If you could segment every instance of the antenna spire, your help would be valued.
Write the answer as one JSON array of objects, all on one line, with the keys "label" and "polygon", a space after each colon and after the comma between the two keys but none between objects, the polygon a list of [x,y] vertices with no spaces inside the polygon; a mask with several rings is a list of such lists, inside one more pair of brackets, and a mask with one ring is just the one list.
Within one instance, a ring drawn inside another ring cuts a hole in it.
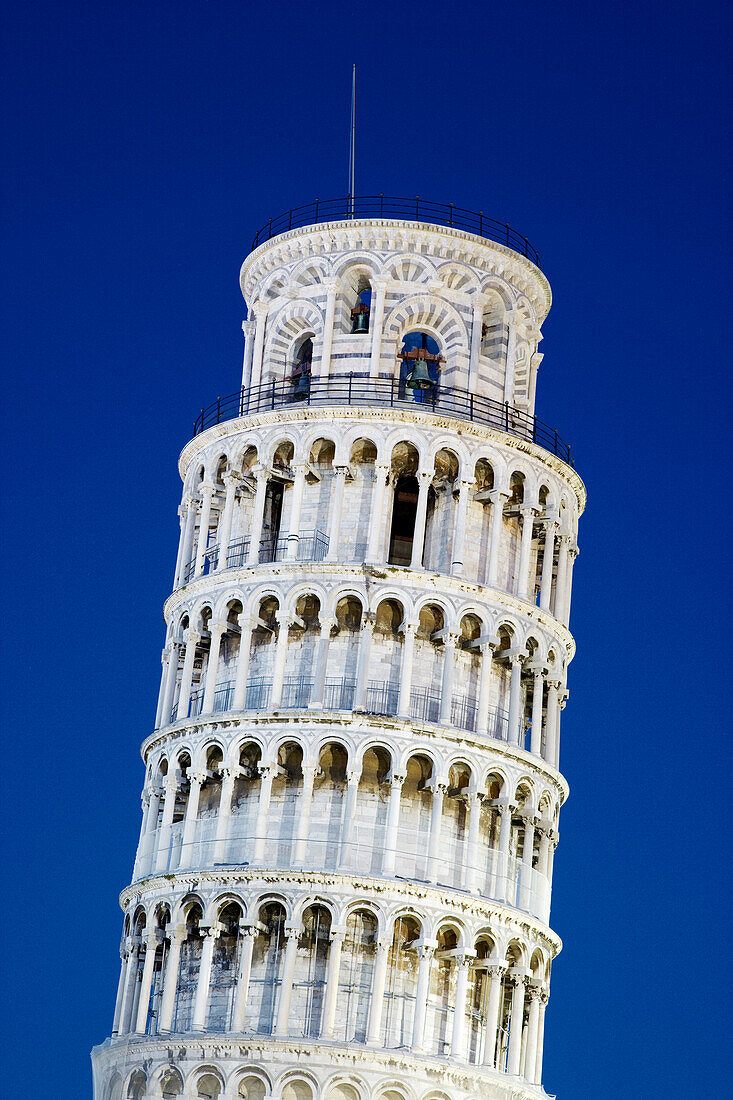
[{"label": "antenna spire", "polygon": [[355,143],[356,121],[356,65],[353,63],[352,72],[352,86],[351,109],[350,132],[349,161],[349,174],[348,189],[349,205],[349,214],[353,219],[354,213],[355,181]]}]

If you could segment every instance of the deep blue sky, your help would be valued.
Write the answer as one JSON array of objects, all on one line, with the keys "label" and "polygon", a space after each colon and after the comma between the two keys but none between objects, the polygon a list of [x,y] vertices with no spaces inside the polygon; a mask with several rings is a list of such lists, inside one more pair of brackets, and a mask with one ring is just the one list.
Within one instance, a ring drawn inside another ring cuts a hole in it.
[{"label": "deep blue sky", "polygon": [[159,676],[162,602],[169,590],[177,547],[178,457],[198,408],[238,386],[241,358],[239,267],[259,223],[293,205],[346,192],[350,62],[359,64],[358,190],[453,201],[509,222],[536,244],[556,296],[544,333],[537,412],[571,441],[591,499],[581,527],[572,623],[579,645],[563,727],[563,767],[573,790],[561,822],[552,917],[566,947],[555,965],[547,1029],[545,1085],[563,1100],[690,1097],[722,1091],[730,1021],[725,961],[730,901],[730,705],[721,690],[730,670],[729,594],[730,490],[723,456],[731,408],[728,344],[730,226],[725,199],[730,18],[728,5],[637,2],[488,4],[388,3],[47,3],[6,4],[2,54],[4,424],[5,705],[6,870],[3,938],[11,1012],[1,1034],[19,1095],[74,1100],[91,1095],[88,1049],[109,1033],[118,971],[119,891],[128,881],[139,827],[140,743],[152,727]]}]

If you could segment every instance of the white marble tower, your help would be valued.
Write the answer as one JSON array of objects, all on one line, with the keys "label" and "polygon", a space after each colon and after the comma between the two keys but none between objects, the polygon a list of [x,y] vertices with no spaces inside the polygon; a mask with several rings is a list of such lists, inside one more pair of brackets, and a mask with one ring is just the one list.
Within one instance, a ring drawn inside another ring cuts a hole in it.
[{"label": "white marble tower", "polygon": [[178,463],[184,487],[173,591],[165,603],[166,639],[156,725],[144,741],[143,821],[132,881],[123,891],[122,964],[111,1037],[93,1051],[95,1100],[263,1100],[539,1100],[551,963],[561,946],[549,923],[553,860],[566,784],[559,770],[560,720],[574,644],[568,628],[572,570],[585,491],[563,441],[534,417],[540,326],[550,306],[550,288],[527,241],[483,217],[454,208],[360,199],[351,218],[345,202],[304,207],[265,227],[241,271],[241,288],[248,307],[242,389],[203,411]]}]

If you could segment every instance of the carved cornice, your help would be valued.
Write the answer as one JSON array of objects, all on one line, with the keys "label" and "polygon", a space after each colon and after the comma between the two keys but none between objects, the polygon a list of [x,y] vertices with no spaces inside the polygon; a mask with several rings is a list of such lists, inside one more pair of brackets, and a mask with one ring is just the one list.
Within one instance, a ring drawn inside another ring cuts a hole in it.
[{"label": "carved cornice", "polygon": [[[263,243],[245,259],[240,272],[240,287],[247,302],[258,298],[261,286],[271,273],[310,258],[328,262],[331,257],[340,260],[348,253],[366,253],[389,264],[394,256],[415,251],[441,265],[448,261],[469,265],[481,276],[494,276],[507,282],[517,293],[525,296],[534,306],[540,324],[546,316],[551,304],[551,290],[547,278],[530,260],[507,246],[455,228],[406,219],[355,219],[351,221],[323,222],[282,233]],[[415,285],[427,290],[427,280]]]},{"label": "carved cornice", "polygon": [[168,1064],[173,1056],[176,1061],[209,1064],[233,1060],[248,1065],[258,1065],[267,1071],[276,1066],[279,1070],[305,1068],[312,1073],[320,1068],[329,1076],[336,1070],[365,1074],[371,1079],[375,1072],[406,1080],[425,1081],[424,1087],[442,1088],[452,1095],[457,1088],[467,1095],[491,1095],[504,1100],[547,1100],[547,1095],[539,1085],[534,1086],[496,1070],[460,1064],[399,1049],[375,1048],[356,1043],[351,1044],[316,1040],[311,1042],[293,1037],[279,1040],[271,1037],[203,1033],[198,1035],[176,1034],[155,1037],[126,1035],[98,1045],[91,1051],[96,1064],[107,1064],[109,1071],[117,1064],[131,1065],[135,1061]]},{"label": "carved cornice", "polygon": [[118,896],[123,911],[149,897],[156,898],[173,890],[181,895],[210,886],[212,890],[230,891],[235,886],[258,891],[275,886],[281,892],[302,887],[307,893],[313,890],[332,891],[367,901],[383,900],[402,903],[406,899],[437,909],[506,931],[512,936],[520,934],[544,946],[553,958],[562,950],[562,941],[555,932],[539,920],[523,912],[489,899],[480,899],[472,895],[445,887],[393,879],[383,879],[361,874],[345,874],[327,871],[299,871],[288,868],[276,869],[241,867],[240,868],[193,869],[154,875],[129,885]]},{"label": "carved cornice", "polygon": [[533,458],[566,482],[576,496],[580,516],[585,508],[586,494],[584,483],[575,470],[550,452],[532,442],[488,426],[424,409],[416,411],[401,408],[348,406],[336,404],[332,406],[305,407],[296,409],[282,408],[225,421],[212,426],[189,441],[179,455],[179,471],[183,481],[189,464],[198,452],[214,442],[243,431],[289,423],[326,421],[333,431],[334,422],[356,420],[364,423],[417,425],[429,429],[458,432],[464,441],[468,439],[492,443]]}]

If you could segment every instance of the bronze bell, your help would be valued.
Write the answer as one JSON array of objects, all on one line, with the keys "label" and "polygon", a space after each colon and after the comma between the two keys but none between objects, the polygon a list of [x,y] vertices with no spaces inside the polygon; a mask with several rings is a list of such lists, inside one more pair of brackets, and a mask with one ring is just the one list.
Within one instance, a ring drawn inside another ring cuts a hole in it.
[{"label": "bronze bell", "polygon": [[294,392],[295,396],[299,397],[308,395],[310,390],[310,375],[303,370],[297,377]]},{"label": "bronze bell", "polygon": [[427,363],[424,359],[419,358],[415,361],[414,366],[407,377],[406,386],[411,389],[419,389],[424,390],[432,387],[434,383],[429,374]]},{"label": "bronze bell", "polygon": [[366,334],[369,330],[369,312],[365,310],[357,313],[353,316],[352,327],[352,334]]}]

